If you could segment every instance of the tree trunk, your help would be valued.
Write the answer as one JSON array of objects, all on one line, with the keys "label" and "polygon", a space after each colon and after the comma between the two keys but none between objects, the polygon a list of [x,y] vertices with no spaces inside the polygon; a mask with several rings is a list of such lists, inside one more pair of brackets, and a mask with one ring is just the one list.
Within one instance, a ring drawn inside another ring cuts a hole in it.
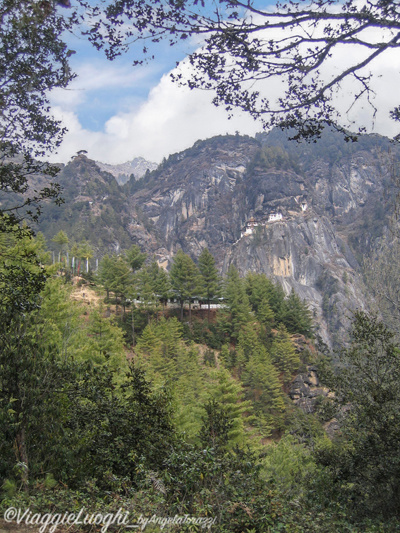
[{"label": "tree trunk", "polygon": [[209,324],[210,321],[210,299],[209,297],[207,301],[208,305],[208,309],[207,318]]},{"label": "tree trunk", "polygon": [[24,465],[22,468],[21,476],[23,487],[26,492],[28,491],[28,456],[27,452],[26,443],[25,427],[21,425],[21,427],[17,434],[16,439],[18,455],[19,462],[23,463]]},{"label": "tree trunk", "polygon": [[135,345],[135,333],[134,318],[134,314],[133,303],[132,305],[131,311],[132,329],[132,345],[133,349]]},{"label": "tree trunk", "polygon": [[183,304],[184,304],[183,300],[181,300],[181,322],[183,322]]}]

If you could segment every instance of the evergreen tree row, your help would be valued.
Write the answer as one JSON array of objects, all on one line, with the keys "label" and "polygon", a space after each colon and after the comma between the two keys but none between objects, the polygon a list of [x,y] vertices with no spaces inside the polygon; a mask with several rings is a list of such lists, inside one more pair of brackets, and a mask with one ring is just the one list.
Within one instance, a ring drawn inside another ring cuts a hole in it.
[{"label": "evergreen tree row", "polygon": [[274,283],[263,274],[250,273],[243,279],[232,265],[223,280],[219,275],[214,258],[206,248],[201,252],[197,264],[180,249],[175,255],[169,273],[158,266],[157,262],[145,265],[146,257],[135,244],[123,255],[104,256],[100,264],[99,279],[107,291],[108,299],[111,291],[119,299],[125,310],[126,304],[132,300],[140,299],[139,306],[150,316],[159,303],[164,309],[170,299],[179,301],[181,322],[184,315],[184,304],[188,302],[190,323],[192,319],[192,301],[196,299],[205,301],[207,305],[207,318],[210,323],[210,310],[212,301],[229,310],[229,320],[227,324],[227,332],[232,340],[237,340],[239,332],[242,326],[255,318],[266,327],[272,328],[282,324],[286,327],[289,333],[299,333],[309,337],[313,335],[312,317],[306,303],[301,301],[293,289],[287,298],[280,285]]}]

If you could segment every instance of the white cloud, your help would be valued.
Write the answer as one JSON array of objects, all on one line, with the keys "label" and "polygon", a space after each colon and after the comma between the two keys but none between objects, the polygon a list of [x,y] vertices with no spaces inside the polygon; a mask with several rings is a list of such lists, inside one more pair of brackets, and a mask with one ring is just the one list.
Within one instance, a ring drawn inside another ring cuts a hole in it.
[{"label": "white cloud", "polygon": [[[137,86],[147,84],[160,66],[148,67],[138,71],[126,65],[118,66],[98,62],[80,67],[80,77],[71,84],[71,91],[52,92],[52,101],[55,106],[54,112],[56,117],[63,120],[69,131],[57,155],[52,156],[52,160],[65,162],[80,149],[87,149],[89,157],[105,162],[114,163],[124,162],[138,155],[157,162],[170,154],[190,147],[196,140],[220,134],[239,132],[243,134],[254,135],[262,127],[247,115],[238,113],[229,121],[225,109],[214,107],[211,101],[213,96],[210,92],[185,88],[173,83],[168,74],[164,75],[149,93],[146,100],[139,104],[133,99]],[[400,69],[399,54],[394,50],[383,55],[374,64],[374,86],[376,93],[374,103],[379,111],[374,121],[371,117],[371,108],[363,101],[346,114],[355,90],[352,80],[344,82],[337,96],[337,106],[346,121],[365,124],[369,130],[374,126],[376,132],[389,136],[397,134],[399,129],[389,117],[389,110],[399,103],[397,99],[397,88],[400,84]],[[79,122],[79,108],[89,96],[95,98],[97,89],[103,90],[121,86],[132,89],[132,100],[135,104],[129,111],[119,112],[107,120],[102,131],[86,131]],[[344,47],[336,52],[326,73],[330,77],[334,70],[346,64],[349,58],[349,49]],[[272,98],[282,95],[282,86],[279,80],[275,83],[263,82],[260,86],[265,94]],[[354,54],[363,53],[354,51],[350,59],[354,60]],[[189,68],[187,63],[183,63],[183,69]]]},{"label": "white cloud", "polygon": [[226,133],[233,133],[237,130],[245,134],[254,135],[261,127],[248,116],[237,116],[229,121],[224,109],[217,108],[211,103],[212,93],[202,91],[191,91],[173,83],[168,75],[164,75],[157,86],[151,90],[147,99],[139,108],[130,112],[117,114],[107,121],[103,132],[93,132],[83,129],[79,122],[77,114],[60,106],[53,109],[57,119],[62,119],[69,131],[66,135],[58,154],[51,157],[53,161],[68,161],[79,149],[87,149],[89,158],[112,163],[124,162],[136,156],[141,156],[157,162],[171,153],[190,147],[196,140]]}]

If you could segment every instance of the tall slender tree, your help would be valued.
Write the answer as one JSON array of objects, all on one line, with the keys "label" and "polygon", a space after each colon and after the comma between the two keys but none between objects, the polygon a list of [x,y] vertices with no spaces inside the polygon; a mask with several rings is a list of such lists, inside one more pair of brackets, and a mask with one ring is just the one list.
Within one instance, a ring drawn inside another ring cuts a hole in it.
[{"label": "tall slender tree", "polygon": [[228,326],[231,336],[234,340],[238,339],[241,328],[251,320],[250,307],[243,280],[240,278],[239,273],[235,267],[232,264],[229,269],[223,285],[223,290],[224,302],[229,313]]},{"label": "tall slender tree", "polygon": [[120,298],[121,303],[123,307],[123,313],[125,316],[125,312],[127,301],[130,295],[133,282],[133,275],[131,270],[124,259],[120,256],[112,256],[112,261],[110,267],[109,274],[111,279],[110,290],[114,292],[116,298]]},{"label": "tall slender tree", "polygon": [[199,257],[198,261],[198,265],[201,278],[201,295],[207,299],[208,310],[207,317],[210,322],[210,300],[218,296],[220,289],[220,281],[214,258],[207,248],[204,248]]},{"label": "tall slender tree", "polygon": [[64,231],[60,230],[51,240],[57,245],[59,256],[59,260],[61,260],[62,256],[62,254],[66,252],[68,248],[68,246],[69,240],[67,235]]},{"label": "tall slender tree", "polygon": [[181,308],[181,322],[183,319],[183,306],[185,301],[189,301],[189,319],[191,322],[191,298],[195,296],[200,289],[199,272],[197,267],[192,259],[181,250],[178,251],[174,258],[174,261],[171,267],[170,274],[171,284],[173,289],[176,293],[180,302]]},{"label": "tall slender tree", "polygon": [[283,380],[286,382],[290,381],[294,372],[298,370],[300,365],[300,360],[299,355],[296,351],[285,326],[280,324],[271,346],[270,351],[271,358],[275,365],[283,374]]}]

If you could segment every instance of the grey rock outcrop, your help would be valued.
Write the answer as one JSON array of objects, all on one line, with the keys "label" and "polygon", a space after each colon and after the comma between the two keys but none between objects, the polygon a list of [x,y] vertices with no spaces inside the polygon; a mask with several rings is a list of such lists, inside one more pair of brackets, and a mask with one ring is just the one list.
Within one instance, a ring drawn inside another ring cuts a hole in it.
[{"label": "grey rock outcrop", "polygon": [[321,397],[328,397],[330,393],[328,388],[319,386],[319,381],[316,367],[312,366],[307,366],[307,372],[297,375],[293,381],[289,392],[289,396],[297,406],[299,406],[304,412],[309,413],[315,412],[317,398]]}]

